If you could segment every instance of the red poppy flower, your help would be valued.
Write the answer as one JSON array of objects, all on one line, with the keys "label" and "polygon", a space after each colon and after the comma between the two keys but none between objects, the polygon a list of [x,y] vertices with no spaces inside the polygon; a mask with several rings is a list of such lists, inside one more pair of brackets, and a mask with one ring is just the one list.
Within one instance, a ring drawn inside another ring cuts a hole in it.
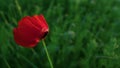
[{"label": "red poppy flower", "polygon": [[20,45],[26,47],[32,47],[36,46],[37,43],[44,38],[45,38],[45,37],[49,31],[49,28],[47,23],[46,22],[45,17],[44,19],[43,15],[38,15],[40,16],[36,15],[32,17],[28,16],[27,16],[23,18],[21,18],[23,19],[19,21],[18,26],[17,28],[13,28],[15,29],[13,30],[15,42]]}]

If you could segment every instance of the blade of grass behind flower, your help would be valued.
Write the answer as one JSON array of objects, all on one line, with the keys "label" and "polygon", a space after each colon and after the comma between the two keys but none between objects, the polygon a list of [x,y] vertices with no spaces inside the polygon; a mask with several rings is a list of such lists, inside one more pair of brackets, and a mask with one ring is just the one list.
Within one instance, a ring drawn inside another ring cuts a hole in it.
[{"label": "blade of grass behind flower", "polygon": [[31,61],[21,54],[18,53],[19,56],[28,63],[31,67],[36,68],[38,68],[36,65],[31,62]]}]

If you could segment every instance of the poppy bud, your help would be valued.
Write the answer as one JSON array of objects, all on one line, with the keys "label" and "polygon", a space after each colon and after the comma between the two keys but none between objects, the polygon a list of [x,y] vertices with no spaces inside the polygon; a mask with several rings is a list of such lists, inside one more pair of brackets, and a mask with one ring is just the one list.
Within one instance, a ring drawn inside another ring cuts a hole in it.
[{"label": "poppy bud", "polygon": [[21,19],[18,23],[18,27],[16,29],[15,27],[13,31],[14,37],[14,39],[16,43],[24,47],[32,47],[36,46],[37,43],[44,38],[45,38],[45,37],[49,31],[49,28],[47,23],[44,17],[42,16],[44,15],[38,15],[40,16],[36,15],[31,17],[29,16],[27,16]]}]

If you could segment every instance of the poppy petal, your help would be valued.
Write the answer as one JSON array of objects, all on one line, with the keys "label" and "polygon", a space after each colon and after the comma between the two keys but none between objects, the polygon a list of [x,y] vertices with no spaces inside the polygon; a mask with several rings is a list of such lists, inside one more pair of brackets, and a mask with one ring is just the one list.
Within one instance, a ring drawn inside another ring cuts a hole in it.
[{"label": "poppy petal", "polygon": [[[33,26],[30,20],[27,19],[27,18],[25,18],[18,23],[21,23],[20,26],[17,29],[15,29],[16,31],[15,31],[16,35],[19,35],[15,37],[18,37],[18,41],[20,41],[21,43],[25,43],[23,45],[30,44],[26,46],[30,46],[30,45],[33,45],[34,42],[34,45],[37,43],[40,38],[38,38],[41,34],[40,34],[40,31],[38,29],[36,29],[34,25]],[[19,36],[19,37],[18,37]]]},{"label": "poppy petal", "polygon": [[23,36],[19,33],[17,29],[14,29],[14,38],[17,44],[18,44],[25,47],[33,47],[40,41],[38,40],[30,40],[32,41],[28,40],[30,41],[25,40],[25,38],[23,38]]},{"label": "poppy petal", "polygon": [[39,23],[41,24],[42,29],[41,30],[42,36],[40,37],[44,38],[47,34],[49,30],[48,26],[43,16],[44,15],[37,16],[39,15],[35,15],[34,17],[38,22]]},{"label": "poppy petal", "polygon": [[14,38],[17,44],[18,44],[25,47],[32,47],[36,46],[38,42],[44,38],[45,38],[45,37],[49,31],[49,27],[48,27],[47,23],[44,18],[43,15],[37,16],[39,15],[34,15],[33,17],[27,16],[21,19],[18,23],[18,27],[13,30]]}]

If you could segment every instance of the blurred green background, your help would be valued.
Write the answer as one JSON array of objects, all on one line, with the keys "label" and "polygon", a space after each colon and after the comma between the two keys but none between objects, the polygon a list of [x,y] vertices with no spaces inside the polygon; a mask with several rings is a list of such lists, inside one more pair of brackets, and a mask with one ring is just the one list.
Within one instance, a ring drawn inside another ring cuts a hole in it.
[{"label": "blurred green background", "polygon": [[13,28],[17,26],[17,22],[23,17],[28,15],[31,16],[37,14],[43,14],[45,17],[49,25],[50,29],[50,31],[45,40],[47,45],[48,50],[50,54],[54,67],[55,68],[120,68],[120,0],[0,0],[0,68],[50,68],[49,62],[48,62],[45,51],[41,42],[35,47],[33,49],[29,48],[25,48],[20,46],[16,44],[13,38]]}]

